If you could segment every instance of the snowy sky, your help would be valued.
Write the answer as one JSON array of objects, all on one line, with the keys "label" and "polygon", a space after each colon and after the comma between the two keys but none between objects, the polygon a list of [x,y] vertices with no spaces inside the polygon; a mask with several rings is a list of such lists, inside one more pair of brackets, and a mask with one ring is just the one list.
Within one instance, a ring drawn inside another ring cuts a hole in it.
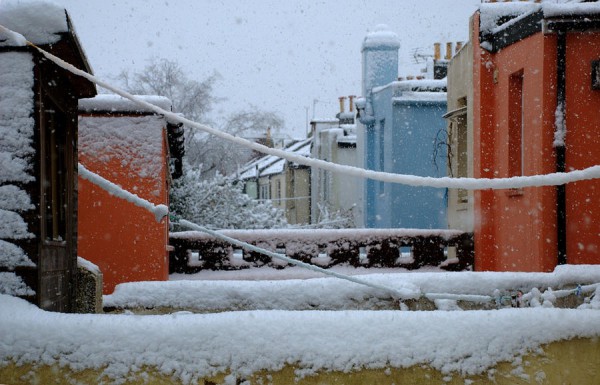
[{"label": "snowy sky", "polygon": [[216,70],[223,76],[217,86],[217,95],[226,98],[215,111],[215,117],[254,106],[277,112],[285,118],[287,129],[299,136],[305,131],[307,115],[312,118],[314,104],[316,118],[332,117],[338,110],[337,96],[360,93],[361,60],[360,49],[365,33],[380,23],[388,24],[401,38],[399,75],[417,74],[422,65],[413,63],[412,52],[417,47],[430,54],[434,42],[467,40],[468,18],[476,9],[481,0],[410,0],[399,2],[384,0],[349,0],[344,2],[259,0],[255,1],[157,0],[125,0],[117,1],[95,0],[54,0],[69,11],[80,39],[95,73],[103,78],[114,76],[124,69],[141,70],[151,57],[165,57],[179,62],[190,77],[201,80]]}]

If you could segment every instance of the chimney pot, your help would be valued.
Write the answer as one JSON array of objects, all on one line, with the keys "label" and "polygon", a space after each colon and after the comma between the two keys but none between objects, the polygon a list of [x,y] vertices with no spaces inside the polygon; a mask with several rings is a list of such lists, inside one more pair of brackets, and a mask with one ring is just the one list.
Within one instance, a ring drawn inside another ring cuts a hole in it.
[{"label": "chimney pot", "polygon": [[340,97],[339,96],[340,112],[341,113],[343,113],[345,109],[345,101],[346,97],[344,96]]},{"label": "chimney pot", "polygon": [[349,97],[348,95],[349,103],[349,112],[354,112],[354,99],[357,97],[354,95],[350,95]]},{"label": "chimney pot", "polygon": [[462,47],[463,45],[463,43],[459,41],[460,42],[456,42],[455,49],[455,53],[458,53]]},{"label": "chimney pot", "polygon": [[445,58],[446,60],[450,60],[452,57],[452,42],[447,42],[446,45],[446,54]]},{"label": "chimney pot", "polygon": [[441,59],[441,43],[437,42],[438,43],[434,43],[434,60],[438,61],[439,60]]}]

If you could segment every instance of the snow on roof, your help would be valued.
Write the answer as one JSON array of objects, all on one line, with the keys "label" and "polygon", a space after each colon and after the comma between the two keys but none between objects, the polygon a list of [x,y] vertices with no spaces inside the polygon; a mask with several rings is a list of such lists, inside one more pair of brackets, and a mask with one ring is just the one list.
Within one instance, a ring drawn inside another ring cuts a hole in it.
[{"label": "snow on roof", "polygon": [[77,266],[85,269],[96,274],[100,274],[101,272],[100,268],[95,264],[90,261],[78,256],[77,259]]},{"label": "snow on roof", "polygon": [[375,93],[381,92],[389,88],[393,88],[394,96],[401,96],[404,92],[423,93],[438,93],[445,96],[447,88],[447,78],[442,79],[425,79],[403,80],[391,82],[383,86],[373,88],[372,92]]},{"label": "snow on roof", "polygon": [[544,16],[548,18],[566,16],[575,16],[596,15],[600,15],[600,2],[591,2],[589,3],[582,3],[560,4],[553,4],[549,3],[543,5]]},{"label": "snow on roof", "polygon": [[[257,171],[260,176],[264,176],[276,174],[283,172],[284,165],[287,160],[277,157],[278,156],[267,155],[251,162],[242,168],[238,178],[243,180],[257,177]],[[312,138],[308,138],[303,140],[291,143],[284,150],[298,155],[310,157],[310,145],[312,141]]]},{"label": "snow on roof", "polygon": [[398,102],[428,101],[431,102],[445,102],[446,100],[447,78],[442,79],[420,79],[395,81],[383,86],[373,88],[373,93],[382,92],[390,87],[393,88],[393,96],[392,100]]},{"label": "snow on roof", "polygon": [[[517,371],[523,364],[521,357],[547,343],[575,338],[596,338],[600,335],[600,301],[593,299],[588,309],[528,308],[511,308],[487,311],[281,311],[249,311],[196,314],[185,312],[154,316],[66,314],[44,311],[21,299],[0,295],[0,334],[4,337],[0,349],[0,362],[34,363],[65,366],[76,370],[95,369],[116,383],[141,368],[151,367],[184,383],[196,383],[199,379],[222,373],[245,377],[262,370],[276,371],[287,365],[294,365],[298,378],[321,371],[349,372],[366,368],[407,367],[426,365],[449,375],[456,373],[466,376],[483,373],[493,374],[492,367],[503,361],[514,364]],[[149,282],[120,285],[112,296],[105,296],[106,303],[112,303],[125,292],[136,293],[131,298],[139,303],[162,302],[166,296],[175,305],[196,301],[216,307],[225,298],[245,299],[273,307],[290,307],[286,302],[339,301],[370,302],[377,307],[381,294],[329,278],[296,281],[248,282]],[[386,274],[368,279],[384,281],[391,285],[415,289],[415,282],[440,290],[450,290],[451,286],[462,293],[474,288],[532,282],[539,277],[541,285],[562,280],[559,269],[552,274],[534,273],[462,273]],[[598,281],[598,266],[582,266],[572,270],[570,265],[562,270],[580,283],[579,273]]]},{"label": "snow on roof", "polygon": [[501,3],[485,3],[480,5],[480,30],[484,33],[491,33],[498,27],[500,23],[506,22],[508,18],[514,18],[537,11],[541,9],[541,4],[525,2],[503,2]]},{"label": "snow on roof", "polygon": [[480,9],[480,28],[482,33],[497,33],[509,27],[525,17],[535,12],[542,11],[545,18],[553,18],[579,16],[594,15],[600,15],[600,2],[580,3],[575,2],[565,3],[557,3],[554,0],[552,3],[548,2],[539,3],[521,2],[509,2],[487,3],[481,4]]},{"label": "snow on roof", "polygon": [[[148,113],[154,113],[154,111],[149,108],[140,105],[130,100],[117,95],[107,95],[103,94],[93,98],[81,99],[79,101],[79,112],[125,112]],[[136,97],[146,102],[157,106],[165,110],[170,111],[172,107],[170,99],[161,96],[151,95],[133,95]]]},{"label": "snow on roof", "polygon": [[[11,30],[16,32],[23,36],[36,45],[57,43],[61,38],[60,34],[69,31],[67,16],[65,9],[52,3],[43,1],[6,1],[0,2],[0,24]],[[20,46],[18,38],[14,43]],[[0,45],[9,45],[9,42]]]},{"label": "snow on roof", "polygon": [[117,160],[132,173],[141,178],[156,179],[156,193],[161,192],[160,179],[154,178],[160,174],[165,162],[163,151],[164,140],[163,131],[166,126],[166,121],[163,117],[155,115],[145,116],[79,116],[79,152],[84,165],[88,159],[108,163]]},{"label": "snow on roof", "polygon": [[362,50],[369,48],[389,48],[396,49],[400,48],[400,41],[398,35],[390,29],[387,25],[383,24],[378,24],[373,30],[368,32],[363,41],[362,46]]}]

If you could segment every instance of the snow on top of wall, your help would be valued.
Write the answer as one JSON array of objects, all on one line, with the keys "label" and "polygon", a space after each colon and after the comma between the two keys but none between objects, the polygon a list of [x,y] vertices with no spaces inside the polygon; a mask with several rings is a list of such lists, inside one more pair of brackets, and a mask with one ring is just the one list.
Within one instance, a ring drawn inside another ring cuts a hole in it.
[{"label": "snow on top of wall", "polygon": [[509,27],[525,17],[541,10],[545,18],[551,18],[592,15],[600,15],[600,2],[584,3],[557,3],[553,1],[552,3],[548,2],[539,3],[521,2],[507,2],[489,3],[481,4],[480,9],[480,28],[482,33],[497,33]]},{"label": "snow on top of wall", "polygon": [[398,35],[390,29],[387,25],[383,24],[378,24],[373,30],[368,32],[363,41],[362,45],[362,49],[371,48],[389,48],[396,49],[400,48],[400,41]]},{"label": "snow on top of wall", "polygon": [[[154,113],[151,109],[140,105],[130,100],[117,95],[99,95],[93,98],[79,99],[79,112],[121,112]],[[157,106],[165,110],[170,111],[172,107],[170,99],[161,96],[151,95],[134,95],[138,98],[146,102]]]},{"label": "snow on top of wall", "polygon": [[[134,371],[146,366],[186,383],[194,383],[201,378],[223,373],[244,377],[262,370],[278,371],[285,365],[294,365],[298,376],[324,371],[350,371],[368,368],[403,368],[424,364],[448,374],[460,373],[465,376],[484,373],[501,361],[513,362],[517,370],[521,363],[521,357],[547,343],[579,337],[592,338],[600,336],[600,311],[589,309],[521,308],[486,311],[306,311],[250,311],[195,314],[184,312],[157,316],[65,314],[44,311],[20,299],[0,295],[0,335],[4,336],[0,349],[0,361],[67,366],[79,371],[92,367],[115,381],[121,381]],[[196,302],[218,306],[222,298],[241,298],[287,308],[290,302],[329,301],[334,305],[349,301],[371,301],[375,307],[380,299],[374,291],[329,278],[298,281],[256,282],[151,282],[120,285],[112,296],[106,296],[107,304],[129,290],[138,303],[161,302],[165,295],[176,304]],[[416,284],[443,290],[460,286],[460,292],[501,283],[505,285],[542,279],[541,284],[548,283],[550,274],[534,273],[527,279],[528,273],[425,273],[421,274],[384,275],[370,278],[410,290],[419,289]],[[102,339],[102,344],[88,343]],[[598,267],[593,268],[598,279]]]},{"label": "snow on top of wall", "polygon": [[85,165],[87,160],[97,160],[105,163],[116,160],[138,177],[147,178],[153,178],[160,173],[164,166],[163,149],[164,142],[163,131],[167,124],[163,117],[154,115],[146,116],[79,116],[79,150],[82,161]]},{"label": "snow on top of wall", "polygon": [[37,45],[57,43],[60,39],[60,33],[68,32],[69,28],[65,9],[52,3],[43,1],[6,1],[0,2],[0,24],[22,35],[28,40]]},{"label": "snow on top of wall", "polygon": [[[384,86],[378,87],[374,87],[372,91],[374,93],[382,92],[389,88],[393,88],[393,93],[394,97],[399,97],[407,93],[412,95],[437,93],[445,98],[447,86],[447,78],[442,79],[424,79],[406,80],[394,81]],[[424,96],[425,98],[429,98],[429,96]]]},{"label": "snow on top of wall", "polygon": [[95,264],[90,261],[78,256],[77,259],[77,266],[85,269],[96,274],[100,274],[101,272],[100,268]]},{"label": "snow on top of wall", "polygon": [[[354,240],[378,241],[396,237],[439,236],[447,239],[464,233],[461,231],[455,230],[433,229],[410,229],[405,228],[401,229],[293,229],[221,230],[217,232],[229,237],[244,241],[250,241],[260,239],[266,239],[272,241],[272,243],[281,243],[286,244],[290,242],[297,241],[306,243],[325,244],[341,239]],[[188,239],[192,240],[211,239],[212,236],[202,232],[194,231],[186,231],[182,232],[171,233],[170,237],[175,238]]]},{"label": "snow on top of wall", "polygon": [[441,102],[446,103],[447,101],[446,92],[420,92],[408,91],[403,93],[399,96],[392,97],[392,102]]}]

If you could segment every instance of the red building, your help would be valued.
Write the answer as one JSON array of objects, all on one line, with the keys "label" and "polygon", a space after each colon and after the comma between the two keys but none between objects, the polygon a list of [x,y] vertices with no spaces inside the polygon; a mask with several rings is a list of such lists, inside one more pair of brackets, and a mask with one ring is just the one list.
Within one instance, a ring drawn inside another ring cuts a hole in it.
[{"label": "red building", "polygon": [[[172,178],[176,178],[181,175],[181,158],[183,154],[182,131],[181,125],[169,123],[164,116],[158,115],[125,99],[110,95],[100,95],[94,98],[81,100],[79,104],[79,162],[89,170],[154,204],[168,205],[168,193]],[[168,221],[165,217],[159,222],[145,209],[117,197],[79,176],[78,223],[78,255],[96,264],[103,273],[103,294],[111,294],[118,283],[137,281],[168,280]],[[143,100],[157,105],[166,110],[171,110],[171,103],[167,98],[155,96],[143,96]]]},{"label": "red building", "polygon": [[[472,19],[473,24],[473,176],[477,178],[496,178],[533,175],[581,169],[600,164],[600,28],[600,2],[557,4],[515,2],[483,4]],[[600,180],[591,180],[555,187],[539,187],[505,190],[484,190],[475,193],[475,269],[480,270],[513,271],[550,271],[558,264],[600,264]]]}]

